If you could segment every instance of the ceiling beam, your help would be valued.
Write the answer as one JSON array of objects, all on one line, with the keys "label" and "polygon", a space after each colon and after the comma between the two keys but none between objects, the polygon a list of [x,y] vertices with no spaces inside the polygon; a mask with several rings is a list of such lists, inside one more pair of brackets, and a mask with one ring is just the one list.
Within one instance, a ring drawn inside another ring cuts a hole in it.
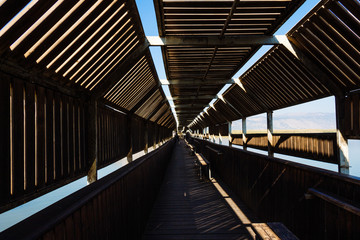
[{"label": "ceiling beam", "polygon": [[162,85],[181,85],[185,86],[200,85],[218,85],[231,84],[235,83],[235,80],[233,79],[226,79],[222,80],[216,79],[207,79],[203,80],[199,79],[189,79],[183,78],[185,79],[171,79],[173,80],[161,79],[160,81]]},{"label": "ceiling beam", "polygon": [[344,90],[342,90],[340,86],[336,85],[338,84],[332,80],[332,77],[325,73],[321,66],[320,66],[303,52],[307,52],[300,48],[302,48],[301,44],[298,43],[295,38],[284,36],[279,36],[278,39],[287,50],[292,53],[294,57],[302,63],[307,69],[309,71],[323,84],[336,96],[344,96]]},{"label": "ceiling beam", "polygon": [[176,96],[172,97],[168,96],[167,99],[170,100],[176,101],[177,100],[210,100],[215,98],[217,96],[211,95],[203,95],[195,96],[186,95],[182,96]]},{"label": "ceiling beam", "polygon": [[242,36],[227,36],[220,39],[218,36],[201,36],[197,37],[187,36],[169,36],[165,37],[153,36],[146,36],[147,40],[150,46],[186,46],[209,47],[236,47],[258,45],[277,45],[281,44],[281,43],[276,35],[271,36],[261,35],[257,36],[249,35],[244,35]]},{"label": "ceiling beam", "polygon": [[202,108],[204,108],[209,105],[199,104],[194,103],[192,104],[177,104],[173,107],[176,109],[185,109],[200,108],[198,107]]},{"label": "ceiling beam", "polygon": [[139,46],[117,66],[114,71],[113,71],[92,91],[95,98],[99,98],[106,94],[106,92],[118,82],[121,78],[121,77],[125,75],[137,61],[147,53],[149,45],[146,41],[142,43]]}]

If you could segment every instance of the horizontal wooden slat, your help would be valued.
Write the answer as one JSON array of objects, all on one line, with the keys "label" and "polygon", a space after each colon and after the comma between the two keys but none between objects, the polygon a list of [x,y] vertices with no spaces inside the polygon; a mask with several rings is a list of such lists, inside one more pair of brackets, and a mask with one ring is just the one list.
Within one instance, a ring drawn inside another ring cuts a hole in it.
[{"label": "horizontal wooden slat", "polygon": [[[296,133],[273,133],[273,148],[275,153],[285,154],[299,157],[306,158],[332,163],[337,163],[337,155],[336,132],[332,133],[302,133],[304,134]],[[266,133],[259,134],[255,134],[247,133],[246,135],[247,139],[246,146],[262,150],[268,150],[268,141]],[[239,145],[244,145],[242,137],[242,134],[232,134],[232,143]]]}]

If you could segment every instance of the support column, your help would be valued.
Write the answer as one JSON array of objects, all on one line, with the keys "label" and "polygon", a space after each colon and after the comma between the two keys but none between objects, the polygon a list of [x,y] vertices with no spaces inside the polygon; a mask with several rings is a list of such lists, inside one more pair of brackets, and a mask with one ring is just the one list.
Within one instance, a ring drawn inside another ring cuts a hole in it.
[{"label": "support column", "polygon": [[246,122],[246,118],[242,118],[242,134],[243,146],[243,150],[247,150],[247,139],[246,132],[247,134]]},{"label": "support column", "polygon": [[219,135],[219,144],[222,144],[222,137],[220,132]]},{"label": "support column", "polygon": [[345,101],[344,97],[340,97],[336,96],[335,98],[336,106],[336,122],[337,128],[336,135],[338,150],[338,171],[341,173],[345,174],[349,174],[349,161],[348,142],[348,138],[347,140],[345,133],[344,135],[345,114]]},{"label": "support column", "polygon": [[97,170],[98,148],[98,139],[97,112],[97,102],[95,99],[91,99],[88,104],[87,109],[86,134],[87,148],[87,163],[89,167],[89,168],[87,176],[87,183],[90,184],[96,181],[97,179]]},{"label": "support column", "polygon": [[132,114],[128,114],[127,117],[127,140],[128,148],[127,159],[128,163],[132,162],[133,159],[132,154],[133,153],[132,148],[132,117],[133,117]]},{"label": "support column", "polygon": [[154,129],[153,134],[154,132],[153,139],[153,149],[156,149],[157,147],[157,127],[158,126],[154,125]]},{"label": "support column", "polygon": [[148,152],[148,126],[149,128],[148,123],[146,120],[145,125],[145,135],[144,133],[145,137],[144,135],[145,144],[144,153],[147,154]]},{"label": "support column", "polygon": [[267,114],[267,130],[268,148],[268,156],[270,157],[274,157],[274,153],[273,148],[274,144],[273,143],[273,113],[272,111],[268,111]]},{"label": "support column", "polygon": [[232,129],[232,122],[228,122],[228,138],[230,148],[232,145],[232,139],[231,135]]}]

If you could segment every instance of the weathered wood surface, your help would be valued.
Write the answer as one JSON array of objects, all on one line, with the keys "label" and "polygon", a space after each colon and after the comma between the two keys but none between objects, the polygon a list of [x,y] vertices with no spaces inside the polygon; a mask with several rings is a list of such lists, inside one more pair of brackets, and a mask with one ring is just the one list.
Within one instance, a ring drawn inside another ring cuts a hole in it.
[{"label": "weathered wood surface", "polygon": [[360,123],[359,119],[360,101],[360,91],[355,91],[357,92],[353,92],[348,95],[344,102],[344,106],[342,106],[345,110],[345,117],[344,132],[347,137],[351,139],[359,139],[360,137]]},{"label": "weathered wood surface", "polygon": [[[336,132],[325,132],[321,133],[273,133],[273,149],[274,152],[293,156],[307,158],[332,163],[337,163],[337,157]],[[268,150],[268,138],[266,133],[246,133],[246,146],[262,150]],[[242,134],[231,134],[232,138],[232,144],[240,145],[244,146],[244,139]]]},{"label": "weathered wood surface", "polygon": [[155,201],[163,179],[167,164],[171,156],[174,141],[169,141],[156,150],[136,160],[116,171],[83,188],[4,231],[0,233],[0,239],[84,239],[140,239],[143,233],[154,202]]},{"label": "weathered wood surface", "polygon": [[184,142],[182,141],[176,144],[161,190],[148,223],[147,228],[143,237],[144,240],[159,239],[251,239],[245,228],[231,210],[225,203],[221,196],[209,182],[204,182],[200,181],[197,175],[197,171],[194,167],[195,156],[190,156]]},{"label": "weathered wood surface", "polygon": [[[260,218],[266,222],[282,222],[300,239],[334,239],[338,240],[347,239],[358,239],[360,232],[359,226],[360,220],[359,213],[360,179],[342,174],[296,163],[276,158],[271,158],[263,155],[212,143],[208,141],[197,139],[190,142],[198,148],[197,143],[201,144],[205,154],[207,145],[224,153],[220,159],[211,151],[206,152],[213,157],[208,158],[211,163],[213,173],[220,177],[223,182]],[[307,194],[311,189],[320,189],[316,197],[309,198]]]}]

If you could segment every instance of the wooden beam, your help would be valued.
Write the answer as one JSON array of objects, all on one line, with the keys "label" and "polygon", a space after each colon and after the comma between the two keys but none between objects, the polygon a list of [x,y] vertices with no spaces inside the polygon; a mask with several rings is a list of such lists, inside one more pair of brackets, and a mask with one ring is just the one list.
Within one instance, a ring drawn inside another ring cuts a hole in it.
[{"label": "wooden beam", "polygon": [[126,119],[127,121],[126,136],[127,140],[125,144],[129,145],[128,146],[127,160],[128,162],[129,163],[133,161],[133,147],[132,128],[132,122],[133,114],[128,114]]},{"label": "wooden beam", "polygon": [[246,122],[246,118],[242,118],[242,134],[243,146],[243,150],[247,150],[247,135],[246,137],[247,131]]},{"label": "wooden beam", "polygon": [[338,150],[338,168],[339,172],[345,174],[349,174],[349,166],[350,168],[349,160],[348,139],[346,138],[345,131],[345,98],[336,96],[335,98],[336,106],[336,122],[337,128],[336,135]]},{"label": "wooden beam", "polygon": [[239,47],[243,46],[264,45],[277,45],[281,44],[279,41],[278,36],[274,36],[260,35],[256,36],[252,35],[244,35],[240,36],[227,36],[220,39],[218,36],[201,36],[197,37],[189,36],[168,36],[164,37],[154,36],[147,36],[146,38],[150,46],[181,46],[204,47]]},{"label": "wooden beam", "polygon": [[96,181],[97,181],[97,169],[98,161],[97,163],[98,155],[98,151],[97,153],[98,146],[98,142],[97,119],[97,101],[93,98],[88,101],[87,106],[86,130],[87,152],[87,163],[89,167],[89,168],[87,176],[87,180],[88,184],[90,184]]},{"label": "wooden beam", "polygon": [[239,2],[239,0],[234,0],[233,4],[225,22],[221,32],[220,34],[220,38],[223,38],[224,35],[229,23],[230,23],[231,19],[233,16],[236,10],[236,8]]},{"label": "wooden beam", "polygon": [[149,126],[148,121],[145,121],[145,131],[144,138],[145,144],[144,153],[147,154],[148,152],[148,128]]},{"label": "wooden beam", "polygon": [[272,111],[268,111],[267,114],[267,130],[268,148],[268,156],[270,157],[274,157],[274,153],[273,146],[274,146],[273,141],[273,113]]},{"label": "wooden beam", "polygon": [[150,119],[162,108],[163,104],[164,103],[162,103],[158,104],[158,105],[151,113],[146,119],[147,122],[149,119]]},{"label": "wooden beam", "polygon": [[243,115],[238,111],[236,107],[233,106],[230,102],[226,101],[226,99],[222,96],[224,95],[219,95],[219,99],[221,100],[231,109],[241,117],[243,117]]},{"label": "wooden beam", "polygon": [[73,97],[80,98],[81,94],[86,92],[86,90],[81,89],[77,87],[68,87],[61,83],[45,77],[41,77],[41,73],[33,71],[28,69],[22,68],[19,64],[14,61],[7,59],[0,59],[0,71],[11,76],[21,79],[27,82],[41,86]]},{"label": "wooden beam", "polygon": [[292,53],[294,57],[298,60],[323,84],[330,90],[333,95],[338,96],[344,96],[344,92],[332,79],[332,77],[327,74],[316,63],[307,56],[301,48],[301,45],[297,42],[295,38],[289,37],[288,38],[285,34],[284,36],[276,36],[276,37],[281,44],[288,50]]},{"label": "wooden beam", "polygon": [[231,148],[232,144],[232,140],[231,136],[232,128],[232,122],[230,122],[232,121],[228,122],[228,137],[229,145]]},{"label": "wooden beam", "polygon": [[255,93],[248,87],[243,85],[240,79],[236,79],[235,81],[238,86],[246,93],[248,97],[252,99],[263,111],[267,111],[269,110],[265,104],[264,104],[262,100],[258,98],[256,93]]},{"label": "wooden beam", "polygon": [[130,110],[131,113],[133,113],[137,111],[139,107],[140,108],[152,95],[152,94],[159,89],[159,85],[156,85],[148,91],[135,106],[131,109]]},{"label": "wooden beam", "polygon": [[138,60],[145,55],[148,50],[149,45],[147,41],[146,41],[141,44],[127,57],[123,61],[108,77],[102,81],[101,81],[100,85],[95,88],[92,92],[94,97],[97,98],[101,97],[106,94],[106,92],[118,82],[121,77],[125,75]]},{"label": "wooden beam", "polygon": [[175,109],[181,109],[185,108],[183,109],[192,108],[190,109],[200,107],[204,108],[207,107],[203,105],[205,104],[199,104],[193,103],[191,104],[175,104]]},{"label": "wooden beam", "polygon": [[205,80],[197,79],[189,79],[186,78],[182,79],[173,79],[169,80],[165,79],[161,79],[160,81],[162,85],[174,85],[187,86],[204,85],[208,86],[215,85],[220,85],[231,84],[235,83],[235,80],[233,79],[225,79],[221,80],[217,79],[203,79]]},{"label": "wooden beam", "polygon": [[168,97],[168,100],[174,100],[172,101],[181,100],[210,100],[215,98],[215,96],[213,95],[206,95],[192,96],[188,96],[184,95],[186,96],[180,96]]}]

